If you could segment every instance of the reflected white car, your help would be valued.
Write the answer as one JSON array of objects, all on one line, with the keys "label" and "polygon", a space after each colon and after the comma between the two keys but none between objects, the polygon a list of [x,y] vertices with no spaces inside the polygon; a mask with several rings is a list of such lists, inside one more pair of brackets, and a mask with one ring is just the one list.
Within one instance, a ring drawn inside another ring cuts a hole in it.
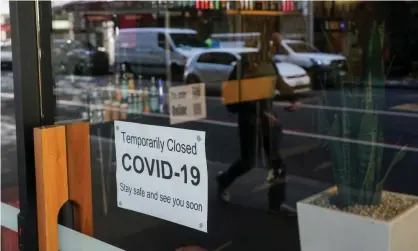
[{"label": "reflected white car", "polygon": [[[249,53],[257,53],[257,48],[216,48],[214,49],[209,49],[195,54],[189,58],[185,66],[184,75],[184,80],[186,84],[195,83],[205,83],[208,91],[214,91],[219,92],[222,86],[222,82],[228,80],[236,62]],[[289,63],[279,62],[275,65],[286,83],[290,86],[294,88],[295,92],[305,92],[311,90],[310,77],[304,69],[296,65]],[[278,90],[276,90],[276,94],[280,94]]]}]

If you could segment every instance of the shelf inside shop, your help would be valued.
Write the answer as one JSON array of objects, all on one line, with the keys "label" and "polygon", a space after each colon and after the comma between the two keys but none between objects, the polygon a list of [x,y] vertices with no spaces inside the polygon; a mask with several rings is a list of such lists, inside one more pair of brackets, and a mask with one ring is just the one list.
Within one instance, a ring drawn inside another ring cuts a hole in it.
[{"label": "shelf inside shop", "polygon": [[227,15],[249,15],[260,16],[273,16],[292,15],[300,15],[300,12],[295,11],[291,12],[277,11],[272,11],[254,10],[228,10],[227,13]]}]

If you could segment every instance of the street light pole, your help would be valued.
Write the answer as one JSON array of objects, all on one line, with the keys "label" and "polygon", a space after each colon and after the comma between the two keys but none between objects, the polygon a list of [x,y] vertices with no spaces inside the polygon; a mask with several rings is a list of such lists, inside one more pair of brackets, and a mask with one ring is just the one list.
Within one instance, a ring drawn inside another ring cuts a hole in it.
[{"label": "street light pole", "polygon": [[305,5],[307,8],[307,14],[306,18],[307,22],[307,41],[311,44],[313,45],[314,43],[314,1],[312,0],[308,0],[306,5]]}]

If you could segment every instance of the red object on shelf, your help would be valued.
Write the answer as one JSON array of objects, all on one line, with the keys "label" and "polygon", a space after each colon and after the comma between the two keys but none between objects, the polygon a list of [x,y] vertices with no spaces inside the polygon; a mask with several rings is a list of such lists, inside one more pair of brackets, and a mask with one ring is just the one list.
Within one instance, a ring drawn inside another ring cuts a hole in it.
[{"label": "red object on shelf", "polygon": [[281,9],[285,12],[290,12],[295,10],[295,4],[294,0],[285,0],[283,4],[283,9]]},{"label": "red object on shelf", "polygon": [[1,27],[1,31],[8,32],[10,32],[10,24],[2,24]]},{"label": "red object on shelf", "polygon": [[196,0],[195,3],[196,10],[197,9],[209,9],[210,7],[210,1],[206,0]]},{"label": "red object on shelf", "polygon": [[[19,251],[18,238],[18,233],[14,231],[4,227],[1,227],[1,250],[10,251]],[[19,201],[16,201],[12,202],[5,202],[5,203],[15,207],[19,208]]]}]

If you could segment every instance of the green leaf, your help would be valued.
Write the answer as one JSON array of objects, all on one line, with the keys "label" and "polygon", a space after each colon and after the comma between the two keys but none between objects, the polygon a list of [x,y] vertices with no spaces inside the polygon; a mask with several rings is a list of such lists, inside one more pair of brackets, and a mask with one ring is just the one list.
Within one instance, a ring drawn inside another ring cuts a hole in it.
[{"label": "green leaf", "polygon": [[406,153],[406,147],[408,146],[403,146],[400,151],[396,154],[389,167],[384,177],[380,182],[383,186],[383,184],[386,180],[388,176],[388,175],[392,169],[399,161],[403,159]]},{"label": "green leaf", "polygon": [[[333,160],[333,171],[335,180],[338,186],[339,185],[345,182],[343,180],[344,178],[342,175],[341,170],[344,165],[342,156],[341,145],[341,141],[329,140],[331,153]],[[338,136],[339,132],[338,123],[338,116],[336,115],[331,126],[329,131],[332,136]]]},{"label": "green leaf", "polygon": [[379,25],[378,29],[380,40],[381,49],[382,48],[384,48],[385,36],[386,35],[385,32],[385,22],[383,22],[383,23]]}]

